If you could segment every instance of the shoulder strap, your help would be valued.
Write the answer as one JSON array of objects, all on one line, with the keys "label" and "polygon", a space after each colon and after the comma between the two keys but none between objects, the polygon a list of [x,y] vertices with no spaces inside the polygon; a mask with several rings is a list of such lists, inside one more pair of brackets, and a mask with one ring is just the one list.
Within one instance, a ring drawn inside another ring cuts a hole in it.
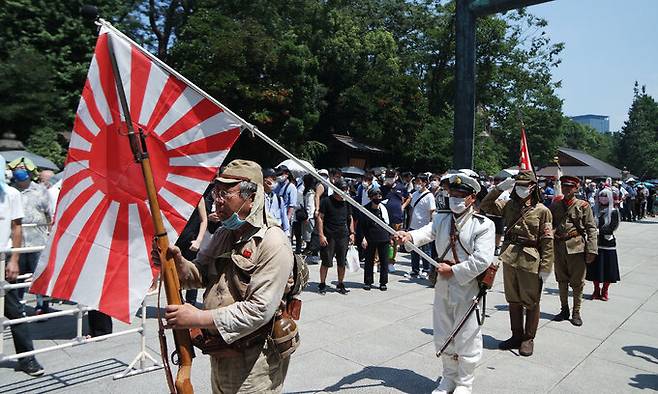
[{"label": "shoulder strap", "polygon": [[524,218],[527,213],[535,206],[531,205],[522,209],[521,213],[517,219],[509,226],[505,229],[504,237],[507,237],[508,234],[511,229]]},{"label": "shoulder strap", "polygon": [[427,191],[423,193],[413,205],[412,208],[415,208],[418,203],[427,195],[431,193],[430,191]]}]

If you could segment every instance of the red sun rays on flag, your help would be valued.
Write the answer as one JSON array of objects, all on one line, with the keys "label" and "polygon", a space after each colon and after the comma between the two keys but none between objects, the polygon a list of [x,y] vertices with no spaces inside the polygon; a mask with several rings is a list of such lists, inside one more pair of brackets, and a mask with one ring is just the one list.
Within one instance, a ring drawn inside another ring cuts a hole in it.
[{"label": "red sun rays on flag", "polygon": [[170,241],[174,243],[229,150],[240,135],[241,122],[155,63],[136,46],[106,30],[101,29],[76,115],[54,224],[48,245],[41,255],[31,292],[73,301],[93,307],[126,323],[138,308],[154,276],[155,270],[151,265],[149,256],[154,233],[140,164],[134,161],[118,96],[108,50],[108,35],[112,34],[112,44],[134,127],[144,132],[160,206]]}]

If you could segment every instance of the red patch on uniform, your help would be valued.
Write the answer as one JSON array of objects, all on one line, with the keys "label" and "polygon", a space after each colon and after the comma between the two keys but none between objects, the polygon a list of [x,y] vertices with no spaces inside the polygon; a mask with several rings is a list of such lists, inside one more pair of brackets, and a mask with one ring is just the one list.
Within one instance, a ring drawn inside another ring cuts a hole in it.
[{"label": "red patch on uniform", "polygon": [[250,258],[252,255],[252,251],[248,249],[244,249],[242,252],[242,256],[246,258]]}]

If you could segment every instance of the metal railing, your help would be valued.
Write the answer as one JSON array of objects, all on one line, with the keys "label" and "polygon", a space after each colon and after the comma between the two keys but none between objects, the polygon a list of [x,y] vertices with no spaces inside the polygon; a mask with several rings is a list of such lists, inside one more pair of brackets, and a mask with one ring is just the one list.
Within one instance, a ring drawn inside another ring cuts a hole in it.
[{"label": "metal railing", "polygon": [[[16,324],[37,322],[59,317],[74,315],[76,319],[76,337],[68,342],[21,353],[9,355],[4,353],[4,335],[0,335],[0,362],[33,356],[37,354],[73,347],[117,337],[136,333],[140,335],[140,351],[124,371],[113,376],[114,380],[160,369],[163,365],[147,351],[146,344],[146,298],[142,301],[140,323],[139,327],[129,329],[100,336],[90,337],[83,335],[83,318],[85,313],[94,309],[78,304],[74,308],[15,319],[8,319],[4,314],[4,298],[7,291],[30,287],[33,274],[23,274],[18,277],[16,283],[7,282],[5,276],[5,258],[0,256],[0,312],[1,310],[0,321],[3,332],[5,328]],[[10,253],[30,253],[43,251],[44,246],[25,247],[0,250],[1,254]],[[149,359],[153,365],[146,366]],[[150,292],[147,297],[158,293]]]}]

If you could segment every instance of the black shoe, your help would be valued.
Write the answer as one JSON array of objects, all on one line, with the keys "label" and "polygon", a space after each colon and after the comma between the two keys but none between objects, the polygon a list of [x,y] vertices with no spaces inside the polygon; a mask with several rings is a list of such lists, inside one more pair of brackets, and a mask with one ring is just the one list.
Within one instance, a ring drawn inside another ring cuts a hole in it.
[{"label": "black shoe", "polygon": [[553,321],[560,321],[569,320],[570,316],[570,312],[568,307],[562,307],[560,313],[556,315],[553,319]]},{"label": "black shoe", "polygon": [[365,284],[363,287],[363,289],[367,291],[371,290],[371,285],[369,284]]},{"label": "black shoe", "polygon": [[18,365],[13,369],[16,371],[20,371],[24,372],[29,375],[35,377],[40,376],[44,374],[44,369],[37,361],[35,357],[29,357],[31,358],[23,359],[19,360]]},{"label": "black shoe", "polygon": [[385,291],[387,290],[387,286],[384,284],[383,284],[379,286],[380,291]]},{"label": "black shoe", "polygon": [[345,287],[344,283],[338,283],[336,287],[338,293],[345,295],[349,292],[347,290]]},{"label": "black shoe", "polygon": [[583,322],[579,312],[574,312],[572,317],[570,321],[572,324],[573,325],[579,327],[583,325]]},{"label": "black shoe", "polygon": [[325,283],[322,283],[318,284],[318,290],[319,294],[323,295],[326,294],[326,285]]}]

